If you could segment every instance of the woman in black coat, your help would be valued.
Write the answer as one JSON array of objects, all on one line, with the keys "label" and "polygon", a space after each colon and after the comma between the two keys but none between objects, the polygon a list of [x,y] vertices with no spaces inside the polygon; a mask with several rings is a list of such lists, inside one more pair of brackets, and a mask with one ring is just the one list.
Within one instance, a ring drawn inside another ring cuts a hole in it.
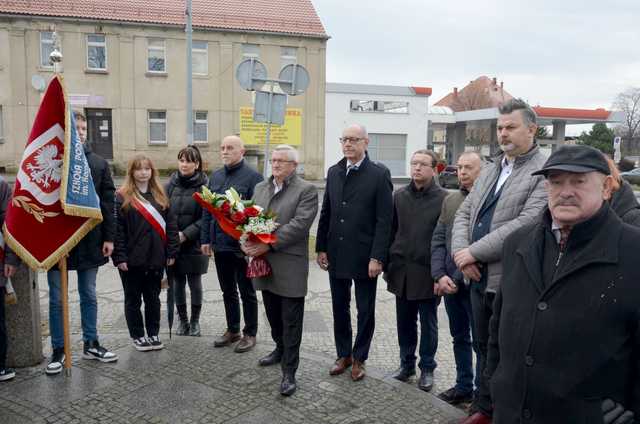
[{"label": "woman in black coat", "polygon": [[[178,335],[201,336],[199,320],[202,302],[202,288],[201,275],[207,272],[209,260],[207,256],[201,254],[200,247],[200,236],[202,224],[202,209],[192,197],[195,192],[200,192],[202,187],[207,184],[208,180],[202,169],[202,159],[197,146],[189,145],[178,152],[179,170],[172,175],[166,187],[166,192],[169,198],[171,212],[177,216],[180,244],[180,251],[175,265],[171,269],[169,274],[173,279],[174,295],[179,317]],[[191,298],[191,322],[188,321],[185,286],[188,281]]]}]

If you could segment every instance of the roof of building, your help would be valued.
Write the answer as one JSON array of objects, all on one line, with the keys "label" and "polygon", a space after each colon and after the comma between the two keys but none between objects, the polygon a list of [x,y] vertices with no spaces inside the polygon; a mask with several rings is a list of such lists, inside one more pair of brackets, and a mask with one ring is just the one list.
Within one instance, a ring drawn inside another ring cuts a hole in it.
[{"label": "roof of building", "polygon": [[326,83],[326,92],[375,95],[411,96],[430,96],[432,92],[432,88],[428,87],[404,86],[377,85],[365,84],[333,83]]},{"label": "roof of building", "polygon": [[533,107],[538,117],[545,118],[583,119],[604,120],[609,119],[611,112],[602,108],[594,109],[582,109],[560,108],[537,106]]},{"label": "roof of building", "polygon": [[498,83],[496,78],[490,78],[486,76],[481,76],[472,81],[460,90],[454,87],[454,91],[448,94],[434,104],[434,106],[447,106],[458,112],[466,110],[472,110],[489,108],[498,106],[514,97],[505,90],[502,83]]},{"label": "roof of building", "polygon": [[[287,34],[326,39],[328,37],[311,0],[193,0],[192,7],[193,26],[199,28],[240,31],[254,31]],[[156,24],[167,25],[185,25],[185,2],[180,0],[12,0],[0,2],[0,14],[44,16]]]}]

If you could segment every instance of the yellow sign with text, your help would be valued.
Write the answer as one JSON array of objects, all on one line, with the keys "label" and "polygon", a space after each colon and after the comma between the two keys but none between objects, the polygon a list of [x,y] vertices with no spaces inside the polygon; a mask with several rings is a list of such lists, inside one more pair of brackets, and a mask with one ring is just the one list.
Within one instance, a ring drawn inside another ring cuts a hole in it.
[{"label": "yellow sign with text", "polygon": [[[302,108],[286,108],[284,125],[279,125],[271,124],[270,145],[272,146],[280,144],[297,145],[301,145],[302,137]],[[253,107],[242,107],[240,110],[240,136],[246,145],[263,145],[265,142],[267,123],[253,122]]]}]

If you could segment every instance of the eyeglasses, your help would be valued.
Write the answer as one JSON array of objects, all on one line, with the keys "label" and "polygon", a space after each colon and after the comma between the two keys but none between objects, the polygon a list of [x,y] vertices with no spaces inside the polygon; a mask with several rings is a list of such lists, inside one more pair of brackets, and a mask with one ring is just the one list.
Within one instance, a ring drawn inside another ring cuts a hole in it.
[{"label": "eyeglasses", "polygon": [[339,138],[340,143],[345,144],[347,143],[354,144],[362,140],[363,140],[363,138],[349,137],[343,137]]},{"label": "eyeglasses", "polygon": [[270,163],[274,164],[287,163],[291,163],[295,161],[290,160],[276,159],[272,159],[271,158]]}]

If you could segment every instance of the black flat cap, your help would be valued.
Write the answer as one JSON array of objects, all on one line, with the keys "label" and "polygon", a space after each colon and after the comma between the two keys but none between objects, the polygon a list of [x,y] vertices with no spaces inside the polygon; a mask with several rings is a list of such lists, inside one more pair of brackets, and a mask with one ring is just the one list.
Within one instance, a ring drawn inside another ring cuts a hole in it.
[{"label": "black flat cap", "polygon": [[608,175],[610,174],[608,163],[603,153],[592,147],[584,145],[565,145],[560,147],[549,156],[542,169],[534,172],[530,175],[543,175],[546,177],[549,171],[556,170],[577,173],[584,173],[596,171]]}]

